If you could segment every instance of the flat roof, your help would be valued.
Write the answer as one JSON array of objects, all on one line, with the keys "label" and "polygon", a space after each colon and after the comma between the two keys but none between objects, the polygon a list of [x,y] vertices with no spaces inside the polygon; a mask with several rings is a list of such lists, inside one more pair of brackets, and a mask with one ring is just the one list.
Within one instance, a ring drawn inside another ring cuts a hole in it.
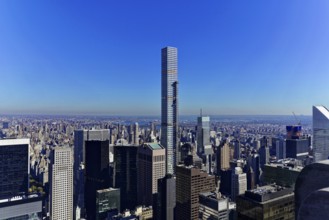
[{"label": "flat roof", "polygon": [[22,139],[0,139],[0,146],[4,146],[19,145],[27,144],[28,146],[30,143],[30,139],[26,138]]},{"label": "flat roof", "polygon": [[147,145],[153,150],[164,149],[160,144],[156,143],[146,143],[146,145]]}]

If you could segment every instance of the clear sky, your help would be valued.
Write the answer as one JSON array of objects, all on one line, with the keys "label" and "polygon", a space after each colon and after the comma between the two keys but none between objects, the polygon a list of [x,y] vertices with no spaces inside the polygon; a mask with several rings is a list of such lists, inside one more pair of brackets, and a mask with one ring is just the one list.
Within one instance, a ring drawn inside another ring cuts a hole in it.
[{"label": "clear sky", "polygon": [[146,115],[160,115],[161,100],[160,93],[160,56],[161,48],[168,45],[178,47],[179,100],[180,114],[198,114],[200,107],[207,114],[289,114],[293,111],[297,114],[311,114],[312,105],[324,104],[329,107],[329,0],[312,0],[215,0],[199,1],[168,0],[164,1],[108,0],[88,1],[80,0],[36,1],[0,0],[0,113],[28,113]]}]

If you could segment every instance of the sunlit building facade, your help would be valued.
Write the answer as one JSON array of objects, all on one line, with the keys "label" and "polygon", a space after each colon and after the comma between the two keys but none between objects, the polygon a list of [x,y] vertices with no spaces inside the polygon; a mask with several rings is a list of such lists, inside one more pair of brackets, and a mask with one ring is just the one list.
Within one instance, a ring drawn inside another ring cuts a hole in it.
[{"label": "sunlit building facade", "polygon": [[166,169],[167,173],[173,174],[177,162],[178,144],[178,89],[177,66],[177,48],[171,47],[164,47],[161,52],[161,59],[162,63],[161,70],[161,99],[162,104],[161,109],[161,143],[166,149]]},{"label": "sunlit building facade", "polygon": [[322,106],[313,106],[313,150],[314,162],[317,162],[323,160],[328,159],[329,153],[329,111],[326,107]]}]

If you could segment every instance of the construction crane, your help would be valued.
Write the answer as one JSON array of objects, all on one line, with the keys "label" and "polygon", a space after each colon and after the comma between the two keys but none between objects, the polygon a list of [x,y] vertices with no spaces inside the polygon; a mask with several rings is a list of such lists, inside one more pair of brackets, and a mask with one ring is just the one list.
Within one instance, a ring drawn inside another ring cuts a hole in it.
[{"label": "construction crane", "polygon": [[301,125],[301,120],[298,120],[297,117],[294,112],[292,112],[296,121],[297,122],[299,122],[296,124]]}]

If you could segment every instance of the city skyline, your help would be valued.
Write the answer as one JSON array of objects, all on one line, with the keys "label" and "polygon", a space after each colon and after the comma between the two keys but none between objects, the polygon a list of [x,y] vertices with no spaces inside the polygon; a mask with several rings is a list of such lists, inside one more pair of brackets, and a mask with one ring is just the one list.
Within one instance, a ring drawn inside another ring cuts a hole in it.
[{"label": "city skyline", "polygon": [[325,1],[313,2],[283,1],[225,2],[211,1],[206,4],[195,1],[187,3],[172,1],[156,3],[151,1],[146,1],[142,4],[133,1],[92,3],[86,2],[73,3],[45,2],[32,3],[26,2],[0,1],[0,27],[2,31],[0,38],[0,114],[83,114],[118,115],[161,115],[161,57],[158,50],[166,46],[173,46],[179,48],[180,115],[197,115],[201,107],[206,115],[290,115],[293,110],[297,114],[311,115],[313,105],[329,105],[324,96],[329,90],[327,85],[329,66],[327,62],[329,47],[329,23],[324,21],[328,20],[329,3]]}]

